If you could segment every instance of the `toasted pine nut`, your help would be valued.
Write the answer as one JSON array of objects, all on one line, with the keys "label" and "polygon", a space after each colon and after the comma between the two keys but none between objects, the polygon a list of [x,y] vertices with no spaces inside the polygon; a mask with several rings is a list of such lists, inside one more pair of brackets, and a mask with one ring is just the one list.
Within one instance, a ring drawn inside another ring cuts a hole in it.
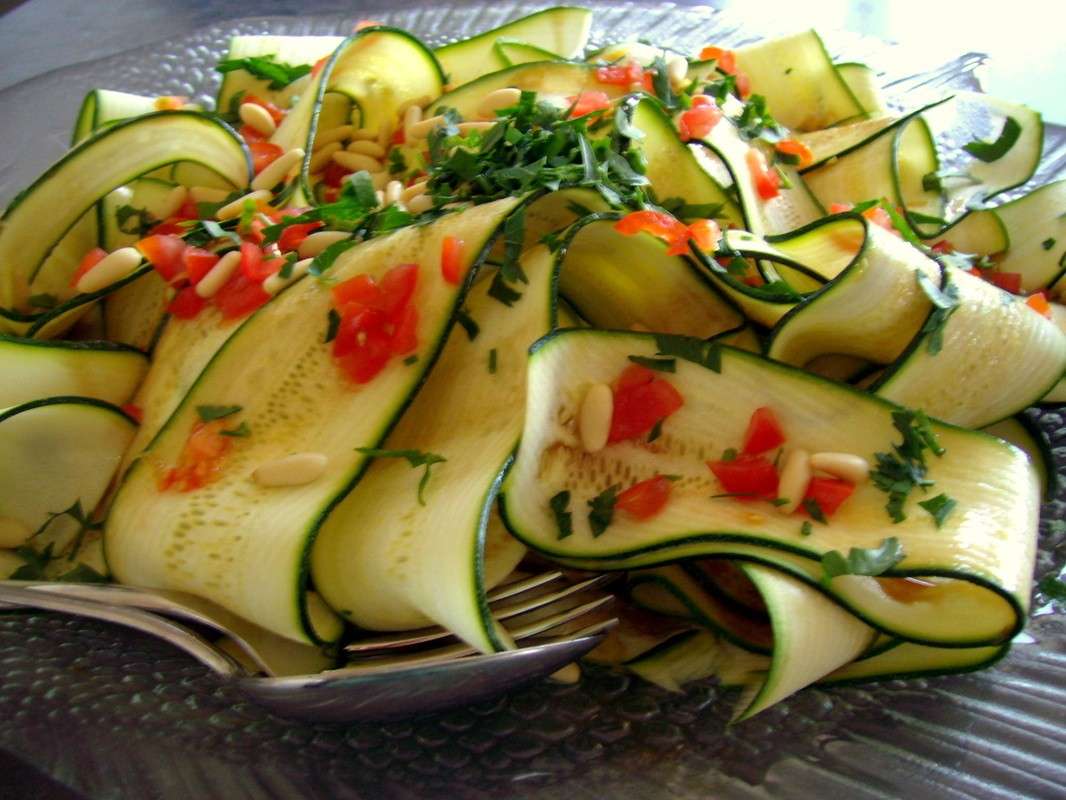
[{"label": "toasted pine nut", "polygon": [[318,479],[324,472],[328,463],[328,457],[322,453],[306,452],[286,456],[261,465],[253,471],[252,478],[259,485],[265,487],[285,487],[306,485]]},{"label": "toasted pine nut", "polygon": [[413,106],[416,106],[423,110],[433,99],[433,97],[429,95],[425,95],[402,102],[397,110],[397,115],[402,116],[406,113],[407,109]]},{"label": "toasted pine nut", "polygon": [[373,141],[379,138],[380,131],[378,131],[360,127],[352,129],[351,138],[354,140],[360,140]]},{"label": "toasted pine nut", "polygon": [[195,291],[198,296],[204,299],[208,299],[214,296],[228,281],[237,270],[241,260],[241,253],[236,249],[225,254],[215,264],[200,280],[195,286]]},{"label": "toasted pine nut", "polygon": [[172,216],[177,213],[188,197],[188,190],[185,186],[177,185],[172,188],[168,194],[164,204],[157,210],[159,218],[165,219]]},{"label": "toasted pine nut", "polygon": [[391,122],[380,125],[377,135],[373,141],[383,149],[388,149],[394,134],[395,128]]},{"label": "toasted pine nut", "polygon": [[613,414],[613,392],[607,384],[595,383],[587,390],[580,406],[578,417],[579,433],[583,449],[587,452],[594,453],[606,446]]},{"label": "toasted pine nut", "polygon": [[309,172],[313,174],[323,171],[331,161],[333,153],[342,150],[342,145],[338,142],[332,142],[314,152],[309,164]]},{"label": "toasted pine nut", "polygon": [[78,280],[75,289],[81,293],[89,293],[98,291],[127,276],[141,263],[142,257],[139,251],[133,247],[123,247],[114,251],[105,257],[95,265]]},{"label": "toasted pine nut", "polygon": [[336,151],[331,156],[332,160],[344,168],[354,172],[364,170],[372,173],[381,170],[382,166],[381,162],[367,155],[345,151]]},{"label": "toasted pine nut", "polygon": [[223,201],[229,196],[230,192],[226,190],[213,187],[197,186],[193,186],[188,188],[188,195],[195,203],[217,203]]},{"label": "toasted pine nut", "polygon": [[480,132],[488,130],[494,127],[498,123],[490,121],[473,121],[471,122],[462,122],[457,124],[460,134],[464,135],[471,132]]},{"label": "toasted pine nut", "polygon": [[406,132],[407,140],[424,139],[436,128],[447,123],[443,115],[437,115],[432,117],[423,119],[410,125]]},{"label": "toasted pine nut", "polygon": [[406,202],[407,210],[413,214],[420,214],[433,208],[433,200],[428,194],[421,194]]},{"label": "toasted pine nut", "polygon": [[403,127],[406,141],[412,139],[411,127],[420,122],[423,118],[423,109],[417,105],[411,105],[404,111],[403,120]]},{"label": "toasted pine nut", "polygon": [[293,148],[280,156],[263,169],[250,184],[253,191],[262,189],[267,190],[272,188],[276,185],[285,181],[292,170],[299,165],[305,155],[305,151],[301,148]]},{"label": "toasted pine nut", "polygon": [[0,548],[11,549],[19,547],[25,544],[30,538],[33,532],[31,528],[23,523],[19,520],[9,517],[0,517]]},{"label": "toasted pine nut", "polygon": [[811,478],[810,455],[805,449],[794,449],[786,455],[781,472],[778,491],[778,497],[786,501],[777,508],[783,514],[790,514],[800,505]]},{"label": "toasted pine nut", "polygon": [[343,142],[352,138],[355,128],[351,125],[341,125],[327,130],[319,130],[316,134],[314,145],[314,150],[318,150],[329,144]]},{"label": "toasted pine nut", "polygon": [[306,275],[313,260],[312,258],[306,258],[294,263],[289,277],[281,277],[280,273],[275,273],[264,280],[262,287],[267,294],[274,295],[298,279]]},{"label": "toasted pine nut", "polygon": [[385,205],[391,205],[397,203],[401,198],[402,192],[404,187],[400,181],[394,180],[390,180],[385,187],[383,200]]},{"label": "toasted pine nut", "polygon": [[667,59],[666,64],[666,70],[670,83],[675,87],[679,87],[686,83],[688,68],[688,61],[684,56],[674,55]]},{"label": "toasted pine nut", "polygon": [[384,158],[386,154],[385,148],[374,141],[355,140],[349,143],[346,149],[348,152],[359,153],[375,158],[379,160]]},{"label": "toasted pine nut", "polygon": [[331,245],[337,242],[350,238],[352,234],[342,231],[316,231],[307,236],[297,249],[298,255],[302,258],[312,258],[318,255]]},{"label": "toasted pine nut", "polygon": [[428,181],[421,181],[403,189],[400,196],[403,201],[407,201],[412,199],[417,196],[426,192],[428,185]]},{"label": "toasted pine nut", "polygon": [[863,457],[848,453],[823,452],[814,454],[810,457],[810,464],[813,469],[821,471],[854,484],[864,483],[868,478],[870,470],[870,463]]},{"label": "toasted pine nut", "polygon": [[240,103],[238,111],[241,121],[261,134],[266,137],[272,136],[276,130],[276,124],[270,113],[262,106],[249,102]]},{"label": "toasted pine nut", "polygon": [[265,190],[257,190],[248,193],[234,200],[218,209],[216,213],[216,219],[220,221],[237,218],[243,213],[244,205],[247,201],[251,201],[257,206],[261,203],[268,203],[272,196],[270,192]]},{"label": "toasted pine nut", "polygon": [[489,119],[494,119],[496,110],[510,107],[516,105],[519,101],[521,97],[521,91],[514,88],[503,88],[488,93],[482,100],[478,107],[478,115]]},{"label": "toasted pine nut", "polygon": [[377,207],[382,207],[385,203],[385,196],[383,190],[376,190],[375,193]]}]

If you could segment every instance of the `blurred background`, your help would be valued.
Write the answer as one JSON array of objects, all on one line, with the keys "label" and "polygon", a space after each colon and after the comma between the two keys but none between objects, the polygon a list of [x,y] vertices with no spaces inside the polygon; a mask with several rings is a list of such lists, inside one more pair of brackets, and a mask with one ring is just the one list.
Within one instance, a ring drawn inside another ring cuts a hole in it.
[{"label": "blurred background", "polygon": [[[949,57],[973,50],[992,56],[981,77],[987,91],[1038,108],[1048,121],[1066,123],[1066,50],[1060,25],[1065,18],[1063,0],[1012,0],[1000,3],[979,3],[969,0],[710,0],[692,2],[679,1],[677,5],[707,5],[757,20],[766,20],[773,29],[838,28],[901,42]],[[217,0],[0,0],[0,89],[54,69],[184,34],[204,25],[235,17],[329,13],[349,15],[386,8],[395,10],[424,4],[418,0],[261,0],[251,3]],[[578,5],[581,0],[558,0]]]}]

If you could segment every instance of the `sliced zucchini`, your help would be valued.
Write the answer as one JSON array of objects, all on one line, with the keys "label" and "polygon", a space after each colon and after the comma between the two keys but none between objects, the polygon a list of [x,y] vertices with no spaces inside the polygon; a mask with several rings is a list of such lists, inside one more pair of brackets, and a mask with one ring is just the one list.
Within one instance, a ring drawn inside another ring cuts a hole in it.
[{"label": "sliced zucchini", "polygon": [[888,109],[880,90],[876,72],[865,64],[852,62],[836,63],[836,70],[853,95],[867,117],[871,119],[881,117],[887,113]]},{"label": "sliced zucchini", "polygon": [[539,61],[562,61],[566,59],[558,54],[542,48],[521,41],[501,39],[496,41],[493,49],[502,61],[501,68]]},{"label": "sliced zucchini", "polygon": [[879,654],[844,665],[818,681],[822,685],[832,685],[863,682],[872,680],[905,678],[966,672],[988,667],[1003,657],[1009,650],[1009,644],[970,648],[938,648],[908,642],[904,642]]},{"label": "sliced zucchini", "polygon": [[[873,453],[890,450],[898,435],[891,415],[898,407],[852,389],[729,347],[661,340],[671,353],[689,346],[718,354],[720,372],[678,357],[671,381],[684,397],[684,405],[664,422],[655,453],[625,441],[590,455],[572,447],[557,421],[573,419],[587,385],[612,382],[625,368],[629,355],[656,357],[661,348],[654,335],[574,329],[552,335],[538,343],[531,356],[526,425],[515,464],[505,483],[501,508],[508,527],[528,546],[567,564],[592,569],[629,569],[700,556],[731,556],[774,566],[825,592],[867,624],[906,640],[949,646],[974,646],[1006,642],[1020,627],[1028,601],[1039,501],[1038,481],[1026,455],[1015,448],[984,434],[932,423],[946,454],[929,460],[928,475],[936,490],[957,500],[956,510],[937,528],[931,516],[910,501],[904,521],[891,525],[885,509],[886,496],[872,484],[860,485],[827,525],[815,525],[809,535],[801,535],[801,520],[764,505],[710,497],[720,489],[704,463],[741,441],[753,408],[772,407],[789,435],[789,445],[813,452],[851,452],[875,461]],[[561,491],[571,491],[571,509],[583,510],[586,502],[615,482],[625,485],[654,473],[678,475],[669,502],[658,516],[644,523],[618,513],[602,536],[593,536],[585,513],[573,513],[573,535],[560,539],[548,500]],[[830,550],[878,546],[889,534],[898,538],[906,558],[884,574],[937,576],[926,601],[906,604],[885,593],[875,579],[846,575],[822,583],[819,558]]]},{"label": "sliced zucchini", "polygon": [[501,53],[501,47],[505,44],[518,43],[545,50],[564,59],[577,58],[585,49],[591,25],[592,13],[586,8],[560,6],[543,10],[479,34],[471,38],[437,48],[434,52],[446,74],[451,85],[458,86],[479,78],[488,73],[522,62],[511,58],[509,50]]},{"label": "sliced zucchini", "polygon": [[104,127],[122,120],[147,114],[157,110],[155,103],[156,98],[107,89],[94,89],[87,93],[79,110],[72,135],[71,146],[75,146]]},{"label": "sliced zucchini", "polygon": [[[304,36],[260,35],[237,35],[230,39],[226,60],[236,60],[259,57],[272,57],[276,63],[292,66],[312,66],[318,61],[334,52],[345,39],[339,36],[308,35]],[[289,108],[295,95],[304,90],[309,81],[300,79],[280,88],[271,87],[272,81],[257,77],[243,68],[224,73],[216,98],[216,108],[224,112],[243,95],[253,95],[276,104],[282,108]]]},{"label": "sliced zucchini", "polygon": [[891,117],[882,117],[875,119],[867,119],[852,123],[840,125],[821,130],[795,134],[794,138],[804,143],[811,150],[814,164],[819,164],[867,140],[896,121]]},{"label": "sliced zucchini", "polygon": [[[460,287],[442,280],[440,266],[443,239],[450,236],[464,241],[462,275],[468,277],[503,220],[520,200],[505,199],[447,215],[429,225],[404,228],[349,249],[334,263],[329,277],[341,281],[362,274],[379,276],[397,263],[421,263],[421,279],[412,301],[419,311],[419,345],[414,363],[394,358],[372,382],[356,388],[340,371],[324,339],[332,296],[327,285],[312,279],[299,280],[242,323],[216,353],[157,435],[129,470],[115,496],[105,531],[106,553],[113,572],[122,582],[191,592],[215,602],[269,630],[298,641],[335,641],[342,624],[315,594],[306,592],[308,550],[322,520],[359,479],[370,458],[354,448],[378,446],[420,385],[443,345],[460,300]],[[160,491],[156,483],[161,473],[177,463],[203,405],[238,405],[242,409],[234,420],[248,423],[250,436],[239,439],[216,481],[194,492]],[[321,453],[328,459],[325,473],[311,484],[285,488],[265,488],[248,477],[255,468],[295,452]]]},{"label": "sliced zucchini", "polygon": [[1048,503],[1057,496],[1061,488],[1061,484],[1054,456],[1046,436],[1040,428],[1026,414],[1018,414],[1013,417],[1009,417],[982,429],[986,433],[1001,438],[1022,450],[1027,454],[1039,473],[1043,500]]},{"label": "sliced zucchini", "polygon": [[0,389],[0,409],[55,396],[83,396],[118,405],[128,402],[142,380],[148,366],[145,354],[133,348],[108,342],[47,341],[0,336],[0,373],[6,377]]}]

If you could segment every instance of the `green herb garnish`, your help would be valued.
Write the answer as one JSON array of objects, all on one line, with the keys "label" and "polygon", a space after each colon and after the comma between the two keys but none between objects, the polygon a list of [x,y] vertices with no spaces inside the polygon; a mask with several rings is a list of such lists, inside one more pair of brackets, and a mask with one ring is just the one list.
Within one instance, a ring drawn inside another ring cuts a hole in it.
[{"label": "green herb garnish", "polygon": [[411,449],[386,449],[358,447],[356,451],[375,458],[401,458],[407,460],[412,468],[424,467],[423,474],[418,485],[417,495],[419,504],[425,506],[424,491],[430,478],[432,465],[445,462],[446,458],[437,454]]},{"label": "green herb garnish", "polygon": [[203,422],[209,422],[225,418],[233,415],[243,410],[243,407],[239,405],[201,405],[196,407],[197,414]]},{"label": "green herb garnish", "polygon": [[927,511],[933,518],[937,528],[941,528],[948,517],[957,505],[957,501],[944,494],[940,494],[927,500],[919,501],[918,505]]},{"label": "green herb garnish", "polygon": [[999,135],[995,141],[989,142],[979,140],[971,142],[963,146],[963,150],[983,162],[990,163],[1002,158],[1012,148],[1019,138],[1022,129],[1020,124],[1012,117],[1008,116]]},{"label": "green herb garnish", "polygon": [[813,528],[812,524],[808,519],[802,523],[800,531],[801,536],[809,536],[813,533]]},{"label": "green herb garnish", "polygon": [[814,520],[822,524],[828,524],[827,519],[820,505],[816,499],[812,498],[805,498],[802,502],[803,507]]},{"label": "green herb garnish", "polygon": [[958,289],[951,279],[951,271],[944,269],[943,274],[943,286],[939,289],[926,274],[919,270],[915,272],[917,283],[934,307],[922,328],[920,333],[928,335],[927,348],[930,355],[937,355],[943,348],[943,331],[951,315],[956,311],[960,304]]},{"label": "green herb garnish", "polygon": [[476,321],[470,316],[466,309],[461,308],[456,311],[456,322],[463,327],[469,340],[473,342],[479,334],[480,328]]},{"label": "green herb garnish", "polygon": [[717,373],[721,373],[721,350],[719,344],[694,338],[674,335],[656,334],[655,339],[659,355],[670,356],[693,362]]},{"label": "green herb garnish", "polygon": [[1041,247],[1046,251],[1051,250],[1055,246],[1056,242],[1056,238],[1047,238],[1041,242]]},{"label": "green herb garnish", "polygon": [[926,451],[931,452],[940,458],[945,452],[938,440],[924,412],[901,409],[892,413],[893,423],[902,436],[902,442],[894,445],[891,453],[875,452],[877,466],[871,473],[871,480],[877,488],[890,496],[885,508],[895,524],[905,520],[904,507],[906,500],[913,489],[930,487],[933,482],[926,478]]},{"label": "green herb garnish", "polygon": [[216,71],[224,74],[232,71],[243,70],[256,78],[269,81],[268,88],[274,90],[282,89],[301,77],[310,73],[312,69],[310,65],[292,65],[276,61],[273,54],[235,59],[227,59],[220,61],[216,67]]},{"label": "green herb garnish", "polygon": [[324,340],[324,344],[331,342],[336,338],[341,321],[341,315],[334,309],[330,309],[327,316],[327,328]]},{"label": "green herb garnish", "polygon": [[660,419],[656,421],[651,430],[646,441],[650,443],[656,440],[661,436],[663,427],[664,419]]},{"label": "green herb garnish", "polygon": [[243,421],[235,428],[222,430],[220,433],[224,436],[236,438],[248,438],[251,434],[251,430],[247,423]]},{"label": "green herb garnish", "polygon": [[564,490],[559,492],[552,497],[549,502],[550,508],[554,516],[558,531],[558,539],[563,539],[568,537],[573,534],[572,521],[572,514],[569,510],[569,506],[571,495],[569,491]]},{"label": "green herb garnish", "polygon": [[676,359],[672,358],[655,358],[636,355],[629,355],[628,360],[636,364],[652,370],[670,373],[676,373]]},{"label": "green herb garnish", "polygon": [[590,509],[588,516],[588,521],[594,538],[602,535],[612,522],[620,484],[614,484],[587,502]]},{"label": "green herb garnish", "polygon": [[491,348],[488,354],[488,372],[491,374],[496,374],[497,370],[497,348]]},{"label": "green herb garnish", "polygon": [[897,537],[891,537],[882,541],[880,546],[873,548],[851,548],[846,557],[836,550],[824,553],[821,559],[824,578],[828,580],[841,575],[852,575],[875,576],[882,574],[903,560],[904,554]]}]

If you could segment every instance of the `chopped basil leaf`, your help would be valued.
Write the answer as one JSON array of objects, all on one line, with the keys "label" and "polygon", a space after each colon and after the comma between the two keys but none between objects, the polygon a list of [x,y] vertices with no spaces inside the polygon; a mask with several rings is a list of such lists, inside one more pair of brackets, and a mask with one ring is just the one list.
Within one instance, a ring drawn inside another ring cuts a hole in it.
[{"label": "chopped basil leaf", "polygon": [[943,348],[943,331],[951,315],[956,311],[960,304],[958,289],[951,279],[951,272],[945,268],[943,272],[943,288],[939,288],[921,271],[915,272],[918,285],[933,305],[934,309],[923,325],[920,333],[928,335],[927,350],[932,355],[938,354]]},{"label": "chopped basil leaf", "polygon": [[573,534],[572,521],[572,514],[569,510],[569,506],[571,495],[569,491],[564,490],[557,493],[550,499],[549,504],[557,525],[558,533],[557,538],[561,540],[568,537]]},{"label": "chopped basil leaf", "polygon": [[1054,576],[1047,576],[1039,582],[1038,587],[1040,591],[1050,599],[1062,604],[1066,604],[1066,582],[1062,578],[1058,578]]},{"label": "chopped basil leaf", "polygon": [[276,56],[272,54],[235,59],[227,59],[220,61],[216,67],[216,72],[225,73],[237,70],[243,70],[256,78],[269,81],[268,88],[274,90],[282,89],[301,77],[310,73],[312,69],[310,65],[292,65],[275,61]]},{"label": "chopped basil leaf", "polygon": [[721,349],[717,343],[683,336],[662,334],[656,334],[655,339],[659,354],[666,356],[672,356],[698,364],[717,373],[721,373]]},{"label": "chopped basil leaf", "polygon": [[137,236],[139,238],[144,237],[152,227],[160,222],[157,218],[144,208],[136,208],[128,204],[117,207],[115,211],[116,224],[119,230],[124,233]]},{"label": "chopped basil leaf", "polygon": [[587,502],[590,509],[588,519],[593,536],[600,537],[613,521],[614,509],[620,484],[614,484]]},{"label": "chopped basil leaf", "polygon": [[251,436],[251,430],[247,423],[243,421],[235,428],[220,431],[221,435],[236,438],[245,438]]},{"label": "chopped basil leaf", "polygon": [[415,354],[413,354],[408,356],[401,362],[405,365],[412,365],[418,362],[418,356]]},{"label": "chopped basil leaf", "polygon": [[664,419],[660,419],[656,421],[648,435],[647,442],[652,442],[656,440],[661,436]]},{"label": "chopped basil leaf", "polygon": [[424,490],[430,478],[432,465],[445,462],[447,459],[437,454],[411,449],[398,449],[394,450],[362,447],[357,447],[355,451],[377,458],[402,458],[408,461],[412,468],[424,467],[424,471],[419,483],[417,494],[419,504],[425,506]]},{"label": "chopped basil leaf", "polygon": [[340,314],[334,309],[330,309],[327,318],[327,329],[324,340],[324,343],[332,342],[336,338],[341,320]]},{"label": "chopped basil leaf", "polygon": [[904,559],[903,550],[897,538],[891,537],[882,541],[880,546],[872,548],[851,548],[846,557],[836,550],[824,553],[821,560],[824,576],[826,580],[843,575],[852,575],[875,576],[883,574]]},{"label": "chopped basil leaf", "polygon": [[720,461],[725,462],[729,462],[734,461],[738,456],[738,451],[734,448],[728,448],[723,451]]},{"label": "chopped basil leaf", "polygon": [[828,524],[827,519],[820,505],[816,499],[812,498],[805,498],[802,502],[803,507],[814,520],[822,524]]},{"label": "chopped basil leaf", "polygon": [[803,536],[810,536],[813,531],[813,527],[811,522],[808,520],[803,522],[801,526],[800,533]]},{"label": "chopped basil leaf", "polygon": [[1044,250],[1050,250],[1054,247],[1056,243],[1056,239],[1052,238],[1049,238],[1042,241],[1041,246]]},{"label": "chopped basil leaf", "polygon": [[989,142],[979,140],[971,142],[963,146],[963,150],[983,162],[990,163],[1002,158],[1012,148],[1019,138],[1022,129],[1020,124],[1012,117],[1008,116],[999,135],[995,141]]},{"label": "chopped basil leaf", "polygon": [[196,409],[198,415],[203,422],[209,422],[228,417],[237,413],[244,409],[239,405],[230,405],[226,406],[220,405],[199,405]]},{"label": "chopped basil leaf", "polygon": [[487,294],[502,303],[506,306],[511,307],[516,301],[522,297],[521,292],[516,291],[508,285],[503,276],[501,271],[497,271],[494,276]]},{"label": "chopped basil leaf", "polygon": [[710,496],[710,499],[737,498],[753,498],[761,496],[753,492],[727,492],[715,494]]},{"label": "chopped basil leaf", "polygon": [[636,355],[629,355],[628,360],[636,364],[652,370],[671,373],[676,373],[676,359],[672,358],[654,358]]},{"label": "chopped basil leaf", "polygon": [[284,262],[278,272],[278,277],[283,280],[287,280],[292,277],[294,266],[297,260],[297,254],[294,252],[286,254]]},{"label": "chopped basil leaf", "polygon": [[479,325],[471,318],[465,309],[461,308],[456,311],[456,322],[463,327],[469,340],[472,341],[479,335],[480,329]]},{"label": "chopped basil leaf", "polygon": [[497,370],[497,348],[491,348],[488,354],[488,372],[491,374],[496,374]]},{"label": "chopped basil leaf", "polygon": [[957,501],[944,494],[940,494],[927,500],[919,501],[918,505],[927,511],[933,518],[937,528],[941,528],[948,517],[957,505]]}]

